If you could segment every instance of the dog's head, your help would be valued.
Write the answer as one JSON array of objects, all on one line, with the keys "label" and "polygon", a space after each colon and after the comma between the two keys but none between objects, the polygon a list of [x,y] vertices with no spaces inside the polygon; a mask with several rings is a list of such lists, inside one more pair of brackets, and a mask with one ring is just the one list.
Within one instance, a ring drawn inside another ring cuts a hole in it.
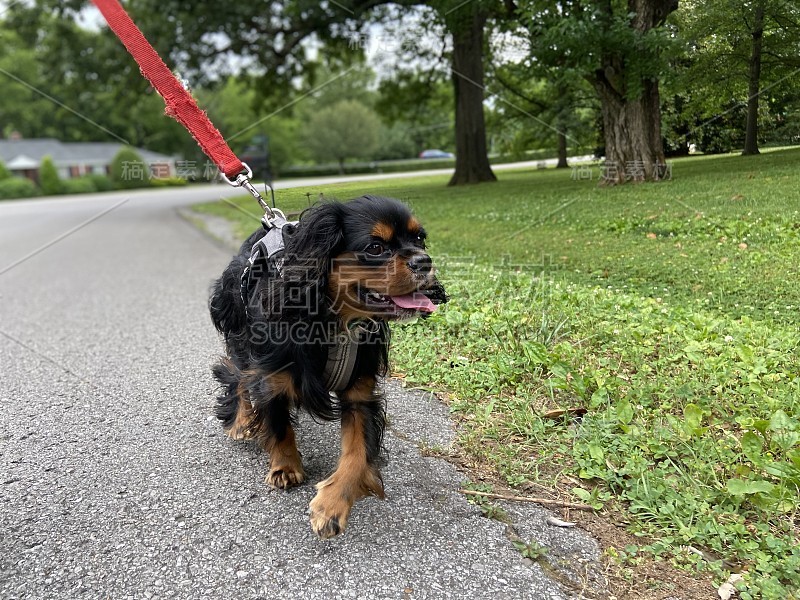
[{"label": "dog's head", "polygon": [[426,231],[405,205],[394,199],[372,196],[364,196],[348,202],[323,204],[310,209],[301,217],[299,226],[287,243],[286,254],[305,258],[305,269],[314,266],[306,275],[316,282],[327,300],[329,308],[345,323],[357,319],[400,319],[428,315],[448,299],[443,287],[436,278],[434,265],[426,250]]}]

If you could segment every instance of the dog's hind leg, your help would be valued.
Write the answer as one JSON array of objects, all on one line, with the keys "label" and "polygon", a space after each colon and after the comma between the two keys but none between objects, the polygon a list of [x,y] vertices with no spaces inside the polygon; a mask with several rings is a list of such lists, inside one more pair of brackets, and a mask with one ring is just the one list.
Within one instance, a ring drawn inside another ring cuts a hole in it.
[{"label": "dog's hind leg", "polygon": [[225,433],[233,440],[242,441],[253,439],[255,436],[254,426],[255,427],[254,419],[255,415],[251,403],[239,392],[236,408],[236,413],[232,424],[228,427],[223,427]]},{"label": "dog's hind leg", "polygon": [[222,421],[223,431],[234,440],[246,440],[254,437],[253,424],[254,413],[251,406],[246,388],[242,384],[240,371],[229,358],[223,358],[220,363],[214,366],[213,373],[222,386],[222,391],[217,398],[216,415],[218,419]]},{"label": "dog's hind leg", "polygon": [[380,473],[377,464],[379,458],[385,424],[385,415],[383,399],[375,394],[375,379],[371,377],[362,377],[349,389],[341,394],[341,455],[336,471],[328,478],[317,484],[318,492],[310,504],[310,520],[313,531],[323,539],[332,537],[344,531],[351,508],[357,499],[370,495],[385,497]]}]

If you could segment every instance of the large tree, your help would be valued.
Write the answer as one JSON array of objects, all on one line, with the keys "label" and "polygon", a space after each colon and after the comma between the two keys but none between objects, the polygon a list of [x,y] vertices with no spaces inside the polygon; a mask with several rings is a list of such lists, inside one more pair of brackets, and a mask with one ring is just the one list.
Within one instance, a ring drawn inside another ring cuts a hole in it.
[{"label": "large tree", "polygon": [[666,68],[666,54],[671,42],[664,28],[667,16],[678,8],[678,0],[567,0],[557,4],[535,0],[522,4],[531,32],[532,53],[538,60],[571,71],[591,84],[600,100],[605,144],[606,171],[605,182],[622,183],[632,180],[658,180],[664,176],[665,160],[661,130],[659,80]]},{"label": "large tree", "polygon": [[455,100],[456,166],[450,185],[468,184],[492,181],[496,179],[491,169],[488,157],[483,103],[484,99],[484,55],[485,33],[488,18],[500,8],[495,3],[474,0],[466,3],[446,2],[439,10],[453,41],[452,62],[452,77]]},{"label": "large tree", "polygon": [[751,46],[748,74],[748,103],[745,142],[743,152],[746,155],[759,153],[758,146],[758,113],[761,75],[766,0],[755,0],[752,15],[752,24],[750,28]]},{"label": "large tree", "polygon": [[369,158],[377,147],[380,124],[378,116],[368,107],[356,100],[342,100],[337,103],[321,110],[313,115],[308,121],[305,138],[308,149],[318,161],[334,160],[338,163],[340,175],[345,173],[345,160],[349,158]]},{"label": "large tree", "polygon": [[486,95],[485,72],[487,33],[492,29],[489,19],[506,15],[510,9],[495,0],[438,0],[416,8],[409,20],[417,27],[402,27],[410,23],[392,24],[384,32],[397,41],[396,69],[381,85],[383,98],[388,93],[398,94],[394,102],[381,101],[378,110],[394,121],[399,115],[416,120],[417,139],[421,141],[430,127],[440,128],[442,119],[441,101],[444,97],[441,83],[446,80],[450,89],[445,94],[451,99],[446,116],[454,122],[454,137],[447,145],[454,143],[456,154],[456,166],[450,185],[495,181],[488,159],[484,101]]},{"label": "large tree", "polygon": [[729,121],[732,116],[738,119],[736,126],[739,131],[744,130],[744,139],[732,140],[743,145],[743,154],[757,154],[762,125],[783,124],[797,99],[798,74],[796,70],[800,65],[800,4],[783,0],[716,0],[712,2],[697,0],[685,0],[676,20],[690,48],[677,84],[687,91],[687,110],[701,116],[700,127],[713,129],[721,122]]}]

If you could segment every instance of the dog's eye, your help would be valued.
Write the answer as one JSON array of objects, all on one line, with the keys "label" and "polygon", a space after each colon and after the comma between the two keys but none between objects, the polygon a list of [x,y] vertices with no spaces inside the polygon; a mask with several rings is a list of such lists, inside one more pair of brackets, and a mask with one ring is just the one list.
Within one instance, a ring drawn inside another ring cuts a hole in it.
[{"label": "dog's eye", "polygon": [[372,243],[365,249],[365,253],[372,256],[379,256],[385,252],[385,248],[382,244],[378,243]]}]

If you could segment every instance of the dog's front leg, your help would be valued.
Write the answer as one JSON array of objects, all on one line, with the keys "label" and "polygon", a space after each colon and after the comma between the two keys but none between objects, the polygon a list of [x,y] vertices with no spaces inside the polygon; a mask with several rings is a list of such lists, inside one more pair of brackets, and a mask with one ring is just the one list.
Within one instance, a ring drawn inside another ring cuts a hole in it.
[{"label": "dog's front leg", "polygon": [[328,478],[317,484],[318,493],[310,504],[310,520],[313,531],[322,539],[330,538],[344,531],[350,511],[355,501],[370,494],[384,499],[383,485],[377,463],[379,457],[385,422],[383,398],[375,394],[375,378],[362,377],[350,388],[341,394],[341,454],[336,471]]}]

